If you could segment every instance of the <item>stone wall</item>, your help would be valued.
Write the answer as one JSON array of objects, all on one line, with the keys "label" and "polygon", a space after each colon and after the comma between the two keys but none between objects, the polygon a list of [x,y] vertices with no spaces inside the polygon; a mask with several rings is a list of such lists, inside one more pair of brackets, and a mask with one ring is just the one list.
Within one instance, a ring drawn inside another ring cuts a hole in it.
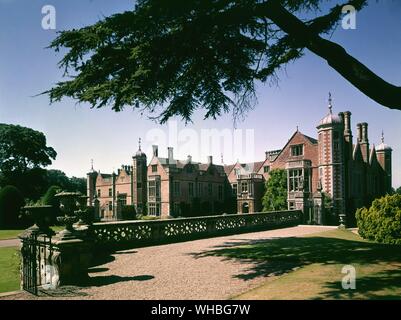
[{"label": "stone wall", "polygon": [[128,245],[133,247],[150,244],[156,244],[194,239],[199,238],[205,238],[222,235],[272,229],[300,224],[302,217],[302,212],[298,210],[293,211],[286,211],[259,213],[201,217],[146,221],[126,221],[95,223],[91,228],[94,242],[97,247],[107,246]]}]

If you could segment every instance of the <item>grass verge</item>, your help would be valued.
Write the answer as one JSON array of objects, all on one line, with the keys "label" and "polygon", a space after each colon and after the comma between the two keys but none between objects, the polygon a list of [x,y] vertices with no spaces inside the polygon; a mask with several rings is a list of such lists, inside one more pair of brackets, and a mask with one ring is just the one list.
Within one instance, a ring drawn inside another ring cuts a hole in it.
[{"label": "grass verge", "polygon": [[[401,246],[372,243],[347,230],[333,230],[301,237],[281,238],[263,241],[245,243],[240,246],[230,246],[205,253],[207,255],[214,255],[246,262],[253,262],[253,267],[244,273],[237,274],[236,277],[246,280],[258,277],[266,277],[266,281],[259,287],[232,298],[237,299],[259,299],[263,300],[280,299],[401,299]],[[345,265],[352,265],[356,271],[356,289],[346,290],[342,288],[342,278],[347,275],[342,272]]]},{"label": "grass verge", "polygon": [[4,248],[0,248],[0,293],[19,290],[20,286],[19,269],[19,251],[18,247],[6,247]]},{"label": "grass verge", "polygon": [[[19,234],[20,234],[25,230],[21,229],[18,229],[20,230],[0,230],[0,240],[4,240],[17,238]],[[61,226],[55,226],[51,227],[55,232],[61,231],[61,230],[65,228]]]}]

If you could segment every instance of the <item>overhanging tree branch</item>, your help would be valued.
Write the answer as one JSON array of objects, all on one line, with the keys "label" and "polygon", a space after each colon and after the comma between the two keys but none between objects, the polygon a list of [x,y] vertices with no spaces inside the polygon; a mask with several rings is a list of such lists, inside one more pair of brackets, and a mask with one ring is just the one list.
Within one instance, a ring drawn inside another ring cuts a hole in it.
[{"label": "overhanging tree branch", "polygon": [[[276,79],[276,71],[290,62],[302,57],[305,48],[327,61],[329,65],[363,93],[383,106],[401,110],[401,88],[388,83],[346,52],[341,46],[321,37],[334,29],[342,17],[342,6],[349,4],[360,10],[367,4],[369,0],[345,0],[344,4],[338,3],[322,16],[316,14],[327,0],[139,0],[134,10],[112,15],[88,27],[61,32],[49,46],[57,51],[61,49],[68,51],[59,63],[69,77],[43,93],[49,94],[51,102],[58,101],[67,96],[98,108],[109,106],[115,111],[122,111],[126,106],[159,114],[158,121],[163,122],[174,116],[179,116],[189,122],[195,109],[206,109],[205,117],[214,118],[231,109],[235,117],[252,107],[256,101],[255,80]],[[296,16],[313,13],[311,19],[303,21]]]},{"label": "overhanging tree branch", "polygon": [[363,93],[378,103],[389,108],[394,109],[401,110],[401,87],[393,85],[387,82],[373,72],[363,64],[347,53],[345,49],[339,45],[323,38],[313,31],[293,14],[288,11],[276,1],[269,1],[263,5],[264,7],[266,16],[280,28],[298,42],[317,55],[326,60],[329,65]]}]

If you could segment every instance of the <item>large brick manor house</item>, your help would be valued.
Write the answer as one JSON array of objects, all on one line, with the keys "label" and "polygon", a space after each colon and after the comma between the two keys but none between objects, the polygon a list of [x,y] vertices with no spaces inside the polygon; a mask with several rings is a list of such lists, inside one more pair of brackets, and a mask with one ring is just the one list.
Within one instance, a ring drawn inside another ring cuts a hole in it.
[{"label": "large brick manor house", "polygon": [[91,205],[97,201],[99,219],[120,219],[121,208],[126,205],[133,205],[137,213],[166,217],[208,215],[224,213],[244,213],[261,211],[265,182],[269,177],[269,172],[274,169],[286,169],[288,177],[288,209],[302,209],[306,220],[312,220],[320,224],[328,222],[319,209],[322,205],[324,195],[331,197],[332,207],[331,216],[335,218],[339,213],[345,213],[352,220],[356,208],[366,205],[373,199],[391,191],[391,175],[392,149],[382,141],[376,146],[370,144],[368,137],[368,123],[357,123],[355,142],[351,128],[351,113],[348,111],[337,114],[332,113],[331,98],[329,98],[329,113],[317,124],[317,139],[308,136],[296,130],[282,149],[266,152],[264,160],[252,163],[236,163],[232,165],[219,165],[214,163],[210,155],[205,163],[194,162],[190,156],[184,161],[174,159],[173,148],[168,148],[167,158],[159,157],[158,146],[153,146],[153,155],[148,164],[146,154],[139,149],[133,157],[131,165],[123,165],[118,171],[111,174],[100,173],[92,169],[87,175],[87,190],[88,200]]}]

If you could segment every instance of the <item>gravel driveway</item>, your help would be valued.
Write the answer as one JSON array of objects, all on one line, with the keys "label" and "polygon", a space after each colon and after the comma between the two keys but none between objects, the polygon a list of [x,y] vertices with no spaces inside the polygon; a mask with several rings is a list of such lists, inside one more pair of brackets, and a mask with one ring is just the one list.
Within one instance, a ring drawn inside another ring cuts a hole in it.
[{"label": "gravel driveway", "polygon": [[[195,255],[227,246],[235,246],[250,240],[263,240],[271,238],[298,236],[330,230],[330,227],[317,227],[299,226],[290,228],[205,239],[186,242],[120,251],[113,255],[115,260],[92,269],[90,275],[96,285],[79,289],[79,296],[73,294],[69,297],[65,296],[62,298],[83,299],[150,299],[154,300],[175,299],[207,299],[226,299],[260,285],[266,278],[264,276],[254,277],[246,280],[235,276],[241,274],[247,274],[253,266],[252,262],[246,263],[215,256],[205,256],[197,257]],[[16,296],[10,296],[9,299],[18,299],[35,298],[24,293]]]},{"label": "gravel driveway", "polygon": [[18,239],[7,239],[5,240],[0,240],[0,247],[15,247],[13,246],[18,247],[20,244],[20,240]]}]

